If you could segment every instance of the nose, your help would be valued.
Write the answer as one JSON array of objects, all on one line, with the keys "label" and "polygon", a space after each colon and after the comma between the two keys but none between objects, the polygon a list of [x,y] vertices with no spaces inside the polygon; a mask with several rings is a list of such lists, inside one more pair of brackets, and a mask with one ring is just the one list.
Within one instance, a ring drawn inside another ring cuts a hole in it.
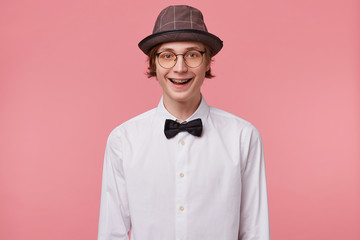
[{"label": "nose", "polygon": [[174,67],[173,66],[173,71],[176,72],[187,72],[188,69],[184,59],[183,55],[178,55],[177,57],[177,61]]}]

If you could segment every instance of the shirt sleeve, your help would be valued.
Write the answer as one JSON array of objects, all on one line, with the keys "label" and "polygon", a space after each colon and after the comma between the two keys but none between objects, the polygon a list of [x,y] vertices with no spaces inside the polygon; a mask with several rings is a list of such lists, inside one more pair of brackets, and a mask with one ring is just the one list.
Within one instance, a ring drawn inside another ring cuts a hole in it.
[{"label": "shirt sleeve", "polygon": [[240,225],[239,240],[270,240],[269,220],[267,194],[264,154],[261,137],[256,128],[253,128],[246,137],[247,141],[246,140],[247,153],[244,157],[245,161],[245,165],[242,170],[242,186],[240,214]]},{"label": "shirt sleeve", "polygon": [[98,240],[129,240],[128,234],[130,230],[130,215],[128,205],[126,186],[122,162],[123,160],[122,144],[120,135],[117,131],[113,131],[110,135],[107,142],[104,161],[102,182],[101,199],[98,232]]}]

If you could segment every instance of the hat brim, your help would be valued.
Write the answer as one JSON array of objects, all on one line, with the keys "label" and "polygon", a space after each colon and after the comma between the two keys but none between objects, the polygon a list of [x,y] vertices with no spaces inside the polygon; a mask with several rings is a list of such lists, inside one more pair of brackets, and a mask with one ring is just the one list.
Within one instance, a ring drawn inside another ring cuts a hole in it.
[{"label": "hat brim", "polygon": [[193,41],[200,42],[205,44],[211,48],[211,55],[213,56],[217,54],[221,50],[223,46],[223,42],[216,36],[210,33],[198,30],[190,29],[183,29],[179,30],[174,30],[161,32],[150,35],[142,40],[138,45],[141,50],[147,55],[148,55],[151,49],[155,46],[159,44],[167,42],[182,41]]}]

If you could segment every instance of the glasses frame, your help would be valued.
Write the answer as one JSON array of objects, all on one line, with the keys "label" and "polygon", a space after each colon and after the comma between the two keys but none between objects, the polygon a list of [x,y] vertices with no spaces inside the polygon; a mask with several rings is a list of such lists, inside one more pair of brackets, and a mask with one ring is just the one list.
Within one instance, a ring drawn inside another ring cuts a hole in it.
[{"label": "glasses frame", "polygon": [[[169,50],[167,50],[156,53],[155,54],[157,58],[158,63],[161,67],[165,69],[169,69],[173,68],[176,64],[178,59],[178,56],[180,55],[182,56],[187,67],[191,68],[195,68],[199,67],[202,63],[204,59],[204,57],[203,56],[206,51],[207,50],[203,51],[192,49],[193,50],[189,50],[182,54],[175,54],[175,53]],[[194,67],[190,66],[187,64],[185,55],[189,52],[192,52],[190,51],[195,51],[200,53],[202,58],[200,63],[196,66]],[[175,55],[176,59],[175,57],[174,64],[170,67],[168,67],[168,68],[161,65],[159,59],[160,54],[164,53],[165,52],[169,52]]]}]

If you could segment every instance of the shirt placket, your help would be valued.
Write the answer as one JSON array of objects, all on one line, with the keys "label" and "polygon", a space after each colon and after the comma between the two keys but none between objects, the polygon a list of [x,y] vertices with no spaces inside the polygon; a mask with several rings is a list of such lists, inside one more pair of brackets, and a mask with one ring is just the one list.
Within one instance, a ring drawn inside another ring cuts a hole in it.
[{"label": "shirt placket", "polygon": [[175,196],[176,202],[176,240],[186,240],[187,225],[186,220],[187,222],[187,213],[189,209],[189,205],[186,200],[187,188],[187,164],[189,149],[188,133],[182,132],[177,135],[177,145],[178,151],[176,155],[176,186],[176,198]]}]

